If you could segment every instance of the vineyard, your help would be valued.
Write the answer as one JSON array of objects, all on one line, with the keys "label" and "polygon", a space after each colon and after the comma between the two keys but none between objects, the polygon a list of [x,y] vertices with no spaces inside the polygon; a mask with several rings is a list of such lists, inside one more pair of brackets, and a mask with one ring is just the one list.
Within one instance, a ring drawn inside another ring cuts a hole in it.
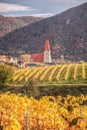
[{"label": "vineyard", "polygon": [[26,96],[22,97],[19,93],[18,95],[9,93],[4,93],[6,94],[0,94],[0,128],[4,130],[87,130],[87,105],[86,107],[87,100],[87,96],[85,96],[81,95],[80,97],[70,96],[69,95],[66,97],[59,96],[56,98],[55,98],[52,96],[47,96],[43,97],[39,100],[37,100],[33,98],[29,98],[29,100]]},{"label": "vineyard", "polygon": [[87,63],[84,63],[80,64],[70,64],[54,65],[49,66],[47,65],[39,67],[32,68],[28,68],[15,70],[15,71],[12,78],[12,82],[15,84],[23,84],[28,82],[30,78],[31,79],[35,79],[41,84],[87,84]]}]

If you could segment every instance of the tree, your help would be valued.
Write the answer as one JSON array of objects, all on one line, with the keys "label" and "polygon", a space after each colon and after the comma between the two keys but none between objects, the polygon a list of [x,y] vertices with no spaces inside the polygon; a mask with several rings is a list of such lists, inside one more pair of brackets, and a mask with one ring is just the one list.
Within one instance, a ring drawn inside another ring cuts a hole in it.
[{"label": "tree", "polygon": [[2,86],[6,84],[6,82],[7,84],[10,79],[11,79],[13,71],[12,71],[11,67],[9,67],[5,65],[0,65],[0,86]]}]

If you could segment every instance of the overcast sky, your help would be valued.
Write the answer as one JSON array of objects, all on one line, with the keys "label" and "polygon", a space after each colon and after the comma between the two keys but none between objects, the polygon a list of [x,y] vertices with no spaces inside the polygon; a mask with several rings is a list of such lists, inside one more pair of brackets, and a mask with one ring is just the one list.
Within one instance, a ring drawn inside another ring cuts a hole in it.
[{"label": "overcast sky", "polygon": [[0,0],[0,15],[11,16],[31,16],[29,15],[33,16],[44,17],[48,17],[53,15],[58,14],[72,7],[74,7],[83,3],[87,2],[87,0]]}]

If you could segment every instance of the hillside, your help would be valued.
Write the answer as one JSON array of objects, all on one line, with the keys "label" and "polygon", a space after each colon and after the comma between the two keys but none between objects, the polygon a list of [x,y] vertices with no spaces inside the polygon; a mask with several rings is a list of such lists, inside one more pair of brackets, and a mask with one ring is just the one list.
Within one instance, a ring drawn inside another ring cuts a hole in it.
[{"label": "hillside", "polygon": [[22,53],[34,53],[43,51],[44,47],[44,43],[46,39],[49,39],[51,46],[52,53],[52,57],[56,59],[60,58],[61,55],[64,55],[65,59],[71,60],[74,61],[78,61],[82,60],[87,61],[87,3],[85,3],[81,5],[70,9],[60,14],[31,24],[16,30],[12,32],[1,38],[0,42],[0,46],[1,50],[0,49],[0,54],[4,53],[5,54],[14,55],[18,55]]},{"label": "hillside", "polygon": [[9,17],[1,16],[0,14],[0,37],[4,36],[8,33],[18,28],[20,28],[29,24],[33,23],[42,19],[43,18],[39,18],[30,16],[16,17]]},{"label": "hillside", "polygon": [[[31,96],[29,95],[35,96],[38,98],[44,96],[56,96],[63,95],[61,96],[73,95],[78,96],[82,94],[87,95],[87,63],[78,64],[73,64],[55,65],[49,66],[47,65],[40,67],[20,69],[16,68],[15,67],[14,72],[13,74],[8,82],[2,86],[0,84],[0,93],[5,93],[3,92],[9,91],[13,93],[20,93],[24,95]],[[2,82],[2,77],[1,80]]]},{"label": "hillside", "polygon": [[12,78],[13,80],[12,79],[13,84],[22,84],[22,85],[26,83],[30,80],[34,80],[34,79],[39,82],[38,83],[42,85],[42,84],[46,85],[47,84],[67,84],[65,85],[72,84],[76,85],[81,84],[79,85],[83,84],[87,85],[87,63],[82,63],[84,64],[69,64],[59,65],[55,65],[49,66],[47,65],[43,67],[42,65],[42,67],[30,68],[16,70]]},{"label": "hillside", "polygon": [[[87,95],[87,63],[82,63],[84,64],[74,64],[58,65],[48,66],[46,65],[42,67],[30,68],[20,69],[16,69],[14,73],[13,74],[12,78],[6,87],[6,85],[1,87],[0,88],[0,93],[2,93],[8,91],[16,93],[21,93],[24,95],[30,95],[38,97],[47,96],[57,96],[61,95],[63,96],[67,96],[67,94],[72,95],[73,95],[77,96],[82,94]],[[33,89],[32,87],[33,85]]]}]

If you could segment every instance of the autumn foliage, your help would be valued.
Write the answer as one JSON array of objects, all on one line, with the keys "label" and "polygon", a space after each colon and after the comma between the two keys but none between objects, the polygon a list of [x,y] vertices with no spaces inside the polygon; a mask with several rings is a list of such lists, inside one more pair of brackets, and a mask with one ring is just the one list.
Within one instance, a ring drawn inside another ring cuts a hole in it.
[{"label": "autumn foliage", "polygon": [[37,100],[33,98],[32,97],[28,99],[26,96],[22,97],[19,93],[18,95],[9,93],[4,93],[6,94],[0,94],[0,127],[4,129],[2,130],[55,130],[78,130],[87,130],[87,96],[83,96],[83,95],[79,97],[71,96],[63,97],[59,96],[56,98],[55,98],[52,96],[46,97],[48,96],[43,97],[39,100]]}]

